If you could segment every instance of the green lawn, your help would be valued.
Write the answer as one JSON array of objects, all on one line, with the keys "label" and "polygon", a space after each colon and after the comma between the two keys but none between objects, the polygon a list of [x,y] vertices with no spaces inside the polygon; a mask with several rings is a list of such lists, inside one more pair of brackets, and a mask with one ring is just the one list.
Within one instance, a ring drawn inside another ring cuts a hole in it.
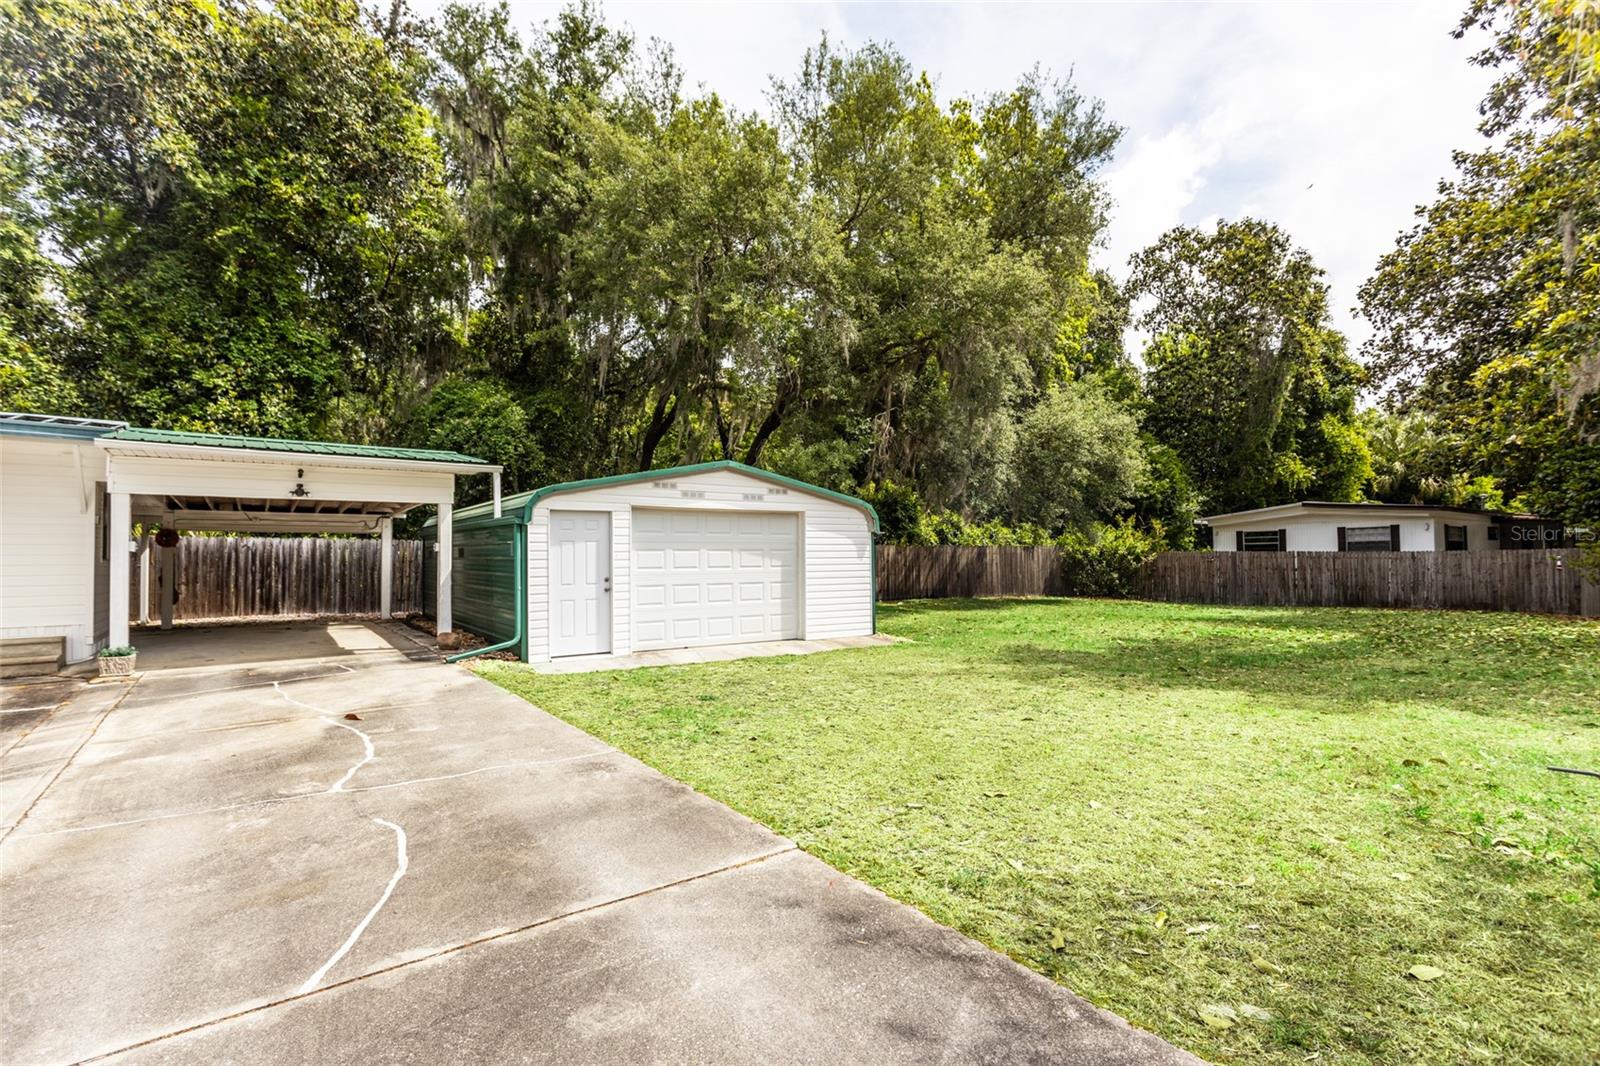
[{"label": "green lawn", "polygon": [[[1229,1062],[1459,1062],[1593,1062],[1600,1046],[1600,780],[1547,772],[1546,764],[1600,768],[1600,625],[1511,615],[1319,609],[1253,609],[1080,600],[923,602],[880,608],[880,628],[909,643],[821,655],[562,677],[537,676],[519,664],[483,663],[482,675],[790,837],[814,854],[1205,1058]],[[1444,971],[1427,983],[1405,975],[1418,963]]]}]

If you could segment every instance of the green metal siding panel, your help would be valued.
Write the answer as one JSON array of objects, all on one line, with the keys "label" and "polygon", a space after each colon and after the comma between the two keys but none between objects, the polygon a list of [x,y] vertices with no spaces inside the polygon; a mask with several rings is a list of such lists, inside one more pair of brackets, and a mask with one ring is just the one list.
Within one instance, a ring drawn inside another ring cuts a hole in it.
[{"label": "green metal siding panel", "polygon": [[[519,537],[525,539],[522,526],[504,522],[498,525],[453,531],[452,610],[454,625],[496,643],[516,638],[525,632],[519,621],[526,607],[520,594],[524,584],[519,575]],[[424,535],[424,612],[430,617],[436,617],[437,557],[431,530]]]}]

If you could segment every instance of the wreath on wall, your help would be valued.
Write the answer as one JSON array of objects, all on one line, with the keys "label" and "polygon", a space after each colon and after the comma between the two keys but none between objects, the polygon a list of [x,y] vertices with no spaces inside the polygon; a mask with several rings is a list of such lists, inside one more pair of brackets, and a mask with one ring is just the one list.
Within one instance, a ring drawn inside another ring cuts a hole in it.
[{"label": "wreath on wall", "polygon": [[179,531],[174,528],[168,528],[162,527],[155,535],[154,540],[156,545],[165,548],[177,547],[180,538]]}]

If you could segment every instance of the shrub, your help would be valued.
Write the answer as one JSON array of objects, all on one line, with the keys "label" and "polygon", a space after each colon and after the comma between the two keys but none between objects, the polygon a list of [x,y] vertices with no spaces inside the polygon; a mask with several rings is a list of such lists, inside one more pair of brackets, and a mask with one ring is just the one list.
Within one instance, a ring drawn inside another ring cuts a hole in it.
[{"label": "shrub", "polygon": [[1081,596],[1126,597],[1133,593],[1140,567],[1166,547],[1163,534],[1159,529],[1141,530],[1127,519],[1114,525],[1102,527],[1090,534],[1070,533],[1061,539],[1063,575],[1068,594]]},{"label": "shrub", "polygon": [[99,652],[99,657],[108,658],[116,658],[133,656],[136,652],[136,648],[131,645],[124,645],[120,646],[107,647]]}]

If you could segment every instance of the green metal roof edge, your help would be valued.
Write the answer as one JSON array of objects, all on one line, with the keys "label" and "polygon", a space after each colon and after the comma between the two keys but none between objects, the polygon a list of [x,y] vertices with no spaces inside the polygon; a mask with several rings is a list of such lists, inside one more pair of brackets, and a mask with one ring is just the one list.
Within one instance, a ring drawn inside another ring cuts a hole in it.
[{"label": "green metal roof edge", "polygon": [[488,465],[485,460],[454,451],[281,438],[272,438],[158,429],[146,427],[125,427],[107,435],[111,438],[138,443],[163,443],[184,446],[204,446],[301,454],[375,458],[407,459],[437,462]]},{"label": "green metal roof edge", "polygon": [[[731,470],[860,508],[869,516],[872,533],[880,532],[880,521],[875,508],[863,499],[732,460],[717,460],[703,463],[613,475],[551,485],[502,499],[502,515],[521,508],[524,522],[530,522],[533,510],[540,501],[553,495],[608,486],[723,470]],[[452,525],[472,521],[487,515],[493,520],[493,501],[465,507],[452,515]],[[437,518],[429,518],[424,527],[433,525]]]}]

